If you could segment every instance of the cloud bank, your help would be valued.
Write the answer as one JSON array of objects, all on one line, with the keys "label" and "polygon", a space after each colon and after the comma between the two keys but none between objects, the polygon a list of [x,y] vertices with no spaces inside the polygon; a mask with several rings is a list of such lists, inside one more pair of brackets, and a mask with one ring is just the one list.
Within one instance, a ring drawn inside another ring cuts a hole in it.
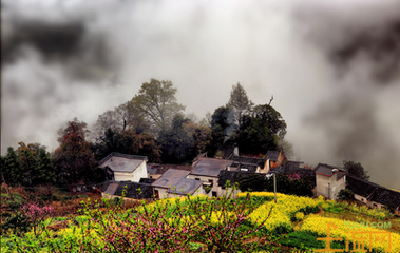
[{"label": "cloud bank", "polygon": [[400,171],[396,166],[400,161],[396,156],[400,150],[400,106],[395,95],[400,93],[399,71],[400,43],[400,7],[398,1],[336,1],[329,3],[318,1],[131,1],[98,0],[95,5],[87,1],[20,1],[2,1],[2,129],[1,133],[2,155],[8,146],[16,146],[19,141],[31,142],[37,141],[47,146],[50,151],[57,147],[56,132],[65,122],[74,118],[93,124],[98,115],[132,98],[137,92],[141,84],[153,78],[171,80],[178,89],[178,101],[187,105],[187,113],[193,112],[201,118],[227,102],[232,84],[240,81],[254,103],[267,103],[274,96],[272,104],[284,117],[288,125],[287,139],[293,143],[297,158],[314,165],[319,162],[328,162],[339,166],[343,160],[360,161],[375,181],[389,187],[400,189]]}]

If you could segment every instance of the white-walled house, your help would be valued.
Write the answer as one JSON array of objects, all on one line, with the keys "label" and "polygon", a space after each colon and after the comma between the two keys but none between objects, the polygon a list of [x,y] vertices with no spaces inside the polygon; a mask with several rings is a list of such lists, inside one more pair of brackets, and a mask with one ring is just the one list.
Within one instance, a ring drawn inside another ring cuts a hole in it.
[{"label": "white-walled house", "polygon": [[140,178],[147,178],[148,176],[147,171],[147,167],[146,163],[148,157],[144,156],[128,155],[114,152],[99,161],[99,168],[109,168],[114,174],[114,181],[128,181],[139,182]]},{"label": "white-walled house", "polygon": [[186,195],[191,194],[192,196],[201,194],[205,194],[203,187],[203,182],[198,180],[187,178],[189,171],[181,170],[170,169],[154,181],[151,185],[154,190],[154,195],[159,199],[171,197],[181,197]]},{"label": "white-walled house", "polygon": [[220,172],[227,169],[227,167],[230,167],[233,162],[233,160],[222,159],[216,158],[200,157],[193,162],[192,167],[192,171],[188,174],[187,178],[203,181],[205,187],[209,186],[210,190],[207,194],[210,196],[218,197],[224,195],[224,190],[218,186],[218,176]]},{"label": "white-walled house", "polygon": [[346,188],[346,176],[348,172],[342,169],[336,168],[320,162],[315,170],[316,174],[317,196],[322,195],[329,199],[337,199],[338,194],[341,190]]}]

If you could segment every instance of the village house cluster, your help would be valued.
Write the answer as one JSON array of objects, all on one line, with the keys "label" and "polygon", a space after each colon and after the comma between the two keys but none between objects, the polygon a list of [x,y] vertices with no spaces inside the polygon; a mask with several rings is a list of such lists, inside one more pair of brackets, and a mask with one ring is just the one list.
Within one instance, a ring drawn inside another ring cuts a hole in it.
[{"label": "village house cluster", "polygon": [[128,155],[117,153],[112,153],[99,162],[99,167],[104,169],[112,179],[103,183],[102,196],[109,197],[121,196],[124,189],[126,190],[125,197],[140,199],[156,198],[158,199],[172,197],[203,194],[212,197],[219,197],[227,192],[226,186],[228,179],[232,185],[250,174],[262,174],[266,177],[276,173],[307,175],[313,175],[316,180],[316,186],[313,191],[316,196],[322,195],[329,199],[337,199],[340,191],[346,188],[354,192],[356,200],[371,208],[394,207],[396,211],[400,212],[400,192],[385,188],[379,185],[348,174],[346,170],[323,163],[318,164],[316,169],[304,166],[304,162],[288,160],[283,153],[276,151],[268,151],[266,155],[262,157],[240,156],[237,148],[226,158],[215,158],[207,157],[207,153],[198,155],[189,166],[170,164],[163,164],[147,163],[147,157],[143,156]]}]

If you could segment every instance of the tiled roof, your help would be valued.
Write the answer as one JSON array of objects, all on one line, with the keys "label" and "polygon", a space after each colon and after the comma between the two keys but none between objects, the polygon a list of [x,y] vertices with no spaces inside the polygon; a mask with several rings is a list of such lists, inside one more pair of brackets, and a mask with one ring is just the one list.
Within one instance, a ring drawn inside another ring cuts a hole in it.
[{"label": "tiled roof", "polygon": [[103,159],[99,162],[99,166],[100,168],[104,168],[108,167],[114,172],[132,172],[138,168],[141,163],[147,161],[147,157],[143,156],[123,155],[125,154],[115,153],[111,153],[110,155]]},{"label": "tiled roof", "polygon": [[153,183],[156,179],[152,178],[140,178],[139,183],[149,183],[149,184]]},{"label": "tiled roof", "polygon": [[400,192],[388,189],[383,187],[378,184],[362,179],[353,175],[348,175],[346,179],[347,179],[347,189],[351,190],[356,194],[362,196],[366,198],[370,201],[374,201],[382,204],[388,207],[393,207],[395,208],[400,207]]},{"label": "tiled roof", "polygon": [[153,192],[151,185],[147,183],[141,183],[129,181],[104,181],[102,189],[102,193],[110,195],[122,196],[122,192],[125,188],[126,185],[126,193],[125,197],[139,199],[145,199],[152,198]]},{"label": "tiled roof", "polygon": [[395,191],[380,187],[381,188],[377,188],[369,199],[369,200],[377,202],[382,204],[388,207],[396,208],[400,207],[400,192]]},{"label": "tiled roof", "polygon": [[107,156],[99,161],[99,165],[103,164],[106,161],[112,157],[118,157],[130,159],[143,160],[148,160],[147,156],[142,156],[134,155],[122,154],[117,152],[113,152]]},{"label": "tiled roof", "polygon": [[249,164],[243,163],[233,162],[230,167],[232,171],[233,170],[238,171],[242,171],[244,170],[250,172],[256,172],[256,171],[259,166],[254,164]]},{"label": "tiled roof", "polygon": [[337,180],[341,179],[343,177],[349,173],[346,171],[341,171],[341,172],[337,174]]},{"label": "tiled roof", "polygon": [[115,192],[118,187],[119,183],[120,182],[110,181],[105,181],[105,183],[104,181],[101,189],[101,192],[106,193],[104,194],[114,195]]},{"label": "tiled roof", "polygon": [[220,171],[224,170],[232,164],[233,162],[232,160],[222,159],[203,157],[192,164],[193,168],[191,172],[189,173],[192,175],[199,175],[204,176],[217,177],[220,172]]},{"label": "tiled roof", "polygon": [[202,185],[202,181],[199,180],[189,179],[185,177],[189,174],[189,171],[170,169],[162,175],[151,184],[154,187],[160,188],[169,189],[173,190],[176,194],[192,194]]},{"label": "tiled roof", "polygon": [[266,155],[266,158],[268,158],[273,161],[278,161],[279,159],[280,152],[278,151],[268,151]]},{"label": "tiled roof", "polygon": [[377,188],[381,188],[378,184],[364,180],[358,177],[352,175],[348,175],[346,178],[347,185],[347,189],[351,190],[353,193],[362,196],[366,198],[370,196]]},{"label": "tiled roof", "polygon": [[253,157],[243,156],[232,156],[231,159],[232,160],[236,163],[248,164],[252,164],[257,165],[261,167],[265,167],[264,166],[266,159],[264,158]]},{"label": "tiled roof", "polygon": [[304,162],[298,161],[287,161],[285,165],[285,171],[287,172],[294,171],[300,169],[301,164],[305,163]]},{"label": "tiled roof", "polygon": [[345,170],[340,168],[334,167],[324,163],[319,163],[316,169],[315,170],[316,173],[322,175],[330,177],[334,175],[338,175],[336,179],[338,180],[344,176],[348,174],[349,173]]},{"label": "tiled roof", "polygon": [[169,169],[182,170],[187,171],[191,171],[192,167],[178,164],[165,164],[153,163],[149,163],[151,164],[147,164],[147,170],[148,174],[153,175],[161,175],[168,171]]}]

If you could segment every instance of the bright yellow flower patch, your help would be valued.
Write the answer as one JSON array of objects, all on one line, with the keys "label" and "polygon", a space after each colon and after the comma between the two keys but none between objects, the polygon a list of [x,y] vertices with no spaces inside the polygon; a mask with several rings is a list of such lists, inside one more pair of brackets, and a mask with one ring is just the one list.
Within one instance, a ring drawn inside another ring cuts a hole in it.
[{"label": "bright yellow flower patch", "polygon": [[[309,213],[316,210],[321,200],[319,199],[312,199],[308,197],[302,197],[277,193],[277,204],[272,200],[267,202],[251,213],[249,217],[252,222],[256,222],[257,224],[261,224],[261,222],[265,221],[265,227],[271,231],[276,229],[280,229],[283,231],[290,231],[293,229],[291,224],[291,220],[295,217],[297,212]],[[254,192],[249,194],[252,196],[263,197],[273,197],[275,193],[267,192]],[[244,196],[248,193],[241,193],[240,196]],[[271,209],[272,209],[270,216],[268,218],[268,215]]]},{"label": "bright yellow flower patch", "polygon": [[[350,222],[346,224],[353,224],[352,221],[343,220],[335,218],[320,217],[320,216],[313,215],[305,219],[301,227],[301,231],[304,231],[317,234],[322,237],[327,237],[328,222],[338,228],[330,227],[330,237],[343,238],[343,241],[354,241],[352,232],[358,231],[363,232],[376,232],[379,234],[372,234],[372,248],[377,250],[381,249],[387,250],[389,245],[388,238],[388,234],[383,234],[380,232],[387,232],[387,231],[370,227],[354,228],[353,229],[353,225],[347,225],[347,227],[345,222]],[[391,239],[391,253],[400,253],[400,234],[394,233],[390,233]],[[358,237],[365,237],[365,245],[368,249],[370,243],[369,238],[369,234],[357,234]]]}]

